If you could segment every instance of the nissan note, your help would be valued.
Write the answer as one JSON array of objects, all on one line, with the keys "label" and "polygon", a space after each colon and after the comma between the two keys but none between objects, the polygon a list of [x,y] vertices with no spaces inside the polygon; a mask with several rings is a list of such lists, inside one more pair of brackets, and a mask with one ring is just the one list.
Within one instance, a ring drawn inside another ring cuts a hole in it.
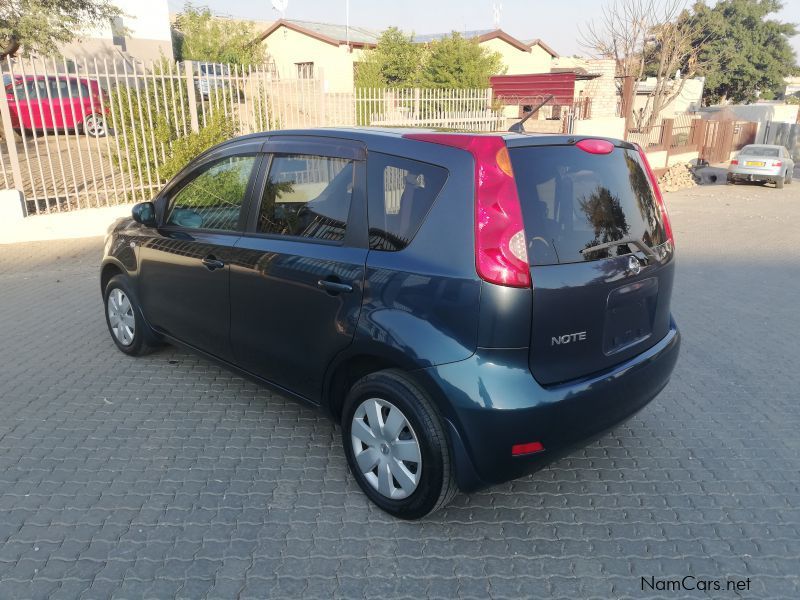
[{"label": "nissan note", "polygon": [[269,132],[236,138],[206,151],[169,182],[153,200],[135,205],[131,217],[112,224],[106,242],[100,277],[106,318],[113,342],[127,355],[142,355],[163,342],[178,344],[319,410],[340,424],[346,458],[355,479],[369,499],[391,515],[412,520],[445,506],[458,489],[467,492],[529,474],[620,423],[649,403],[668,382],[678,356],[680,336],[670,311],[676,251],[668,214],[653,173],[641,148],[623,141],[575,136],[446,133],[416,130],[322,129]]}]

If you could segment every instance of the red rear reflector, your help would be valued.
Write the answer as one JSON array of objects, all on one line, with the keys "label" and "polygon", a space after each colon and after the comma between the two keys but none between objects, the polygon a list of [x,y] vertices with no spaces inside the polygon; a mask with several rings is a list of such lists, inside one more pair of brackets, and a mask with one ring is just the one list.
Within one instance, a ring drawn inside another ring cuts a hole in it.
[{"label": "red rear reflector", "polygon": [[614,144],[606,140],[596,139],[583,139],[575,144],[577,147],[586,152],[593,154],[609,154],[614,151]]},{"label": "red rear reflector", "polygon": [[540,442],[536,441],[531,443],[517,444],[512,446],[512,455],[515,456],[530,454],[540,452],[544,450],[543,446]]},{"label": "red rear reflector", "polygon": [[732,165],[738,165],[739,163],[739,161],[735,159],[734,159],[729,163]]},{"label": "red rear reflector", "polygon": [[638,144],[634,144],[639,154],[647,175],[649,179],[658,205],[661,211],[664,230],[667,237],[674,247],[674,238],[669,217],[665,203],[656,178],[643,149]]},{"label": "red rear reflector", "polygon": [[404,138],[455,147],[468,151],[473,155],[475,163],[475,236],[476,270],[481,279],[491,283],[513,287],[531,287],[531,282],[522,212],[510,158],[503,138],[499,136],[427,133],[413,134],[404,134]]}]

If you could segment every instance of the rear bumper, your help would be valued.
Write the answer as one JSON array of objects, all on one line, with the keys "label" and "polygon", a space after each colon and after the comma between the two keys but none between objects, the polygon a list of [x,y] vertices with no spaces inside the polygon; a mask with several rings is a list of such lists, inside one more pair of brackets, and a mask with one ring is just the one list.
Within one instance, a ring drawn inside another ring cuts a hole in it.
[{"label": "rear bumper", "polygon": [[[630,417],[651,401],[667,384],[677,360],[680,343],[680,332],[672,321],[669,334],[647,351],[607,371],[564,384],[544,387],[537,383],[529,370],[527,349],[481,350],[467,360],[423,369],[426,382],[447,398],[445,409],[460,489],[468,491],[510,480],[534,472],[578,446],[584,445]],[[511,453],[511,445],[539,441],[545,449],[535,454],[514,457]]]},{"label": "rear bumper", "polygon": [[727,180],[745,181],[755,181],[774,182],[784,177],[784,175],[780,168],[756,170],[743,168],[729,169],[727,176]]}]

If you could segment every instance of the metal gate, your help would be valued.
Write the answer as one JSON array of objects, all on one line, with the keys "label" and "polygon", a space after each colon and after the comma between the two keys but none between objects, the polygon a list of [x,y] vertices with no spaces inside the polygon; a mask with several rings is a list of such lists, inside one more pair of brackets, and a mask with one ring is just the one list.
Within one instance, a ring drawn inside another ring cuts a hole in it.
[{"label": "metal gate", "polygon": [[731,121],[716,121],[710,120],[705,122],[705,129],[699,150],[699,159],[710,164],[721,163],[729,160],[731,152],[738,150],[746,145],[754,143],[758,124],[754,122]]}]

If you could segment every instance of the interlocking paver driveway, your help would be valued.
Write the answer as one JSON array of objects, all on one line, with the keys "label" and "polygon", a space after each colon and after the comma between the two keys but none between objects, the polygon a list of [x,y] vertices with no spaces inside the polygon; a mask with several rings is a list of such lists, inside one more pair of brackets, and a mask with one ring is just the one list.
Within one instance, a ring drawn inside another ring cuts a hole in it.
[{"label": "interlocking paver driveway", "polygon": [[459,496],[449,508],[417,524],[392,520],[368,504],[347,472],[336,428],[312,412],[201,359],[170,347],[143,359],[130,359],[117,352],[105,330],[97,280],[100,240],[0,246],[0,598],[117,598],[385,597],[737,597],[733,592],[642,592],[641,576],[663,580],[686,576],[751,579],[750,590],[739,597],[800,598],[800,308],[800,182],[782,192],[751,186],[697,188],[669,198],[680,254],[673,309],[685,335],[682,355],[671,384],[653,404],[610,435],[533,476],[469,496]]}]

